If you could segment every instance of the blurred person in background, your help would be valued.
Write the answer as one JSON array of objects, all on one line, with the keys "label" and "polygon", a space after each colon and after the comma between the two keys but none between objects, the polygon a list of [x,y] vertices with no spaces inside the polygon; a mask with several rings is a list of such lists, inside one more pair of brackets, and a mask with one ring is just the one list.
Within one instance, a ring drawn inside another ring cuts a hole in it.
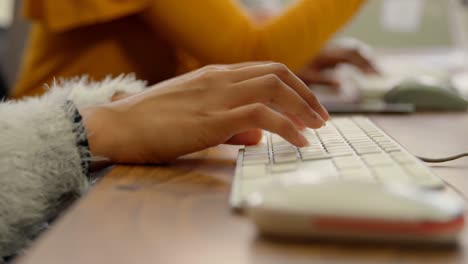
[{"label": "blurred person in background", "polygon": [[273,15],[265,11],[254,19],[238,2],[231,0],[140,0],[124,1],[102,0],[25,0],[23,12],[33,25],[17,84],[12,94],[13,98],[38,95],[46,91],[42,84],[51,83],[55,77],[59,78],[87,74],[94,79],[100,79],[108,75],[117,75],[123,73],[135,73],[138,78],[144,79],[153,84],[175,76],[181,73],[212,63],[234,63],[246,61],[277,61],[287,65],[307,83],[320,83],[334,86],[338,85],[334,80],[330,80],[321,75],[321,71],[343,62],[354,64],[366,72],[375,72],[370,63],[355,50],[343,49],[322,49],[337,30],[347,22],[359,9],[364,0],[300,0],[290,4],[285,10]]}]

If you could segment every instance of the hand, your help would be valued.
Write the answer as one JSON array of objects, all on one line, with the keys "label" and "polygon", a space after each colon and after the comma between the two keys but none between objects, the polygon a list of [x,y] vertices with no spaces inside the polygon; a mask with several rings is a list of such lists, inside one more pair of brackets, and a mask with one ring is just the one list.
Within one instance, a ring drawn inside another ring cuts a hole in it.
[{"label": "hand", "polygon": [[224,143],[239,144],[250,144],[258,142],[260,138],[259,129],[265,129],[280,135],[293,144],[300,147],[307,145],[307,141],[298,130],[302,127],[320,128],[329,119],[329,115],[305,84],[284,66],[276,63],[256,63],[224,66],[209,66],[182,76],[159,84],[143,92],[108,104],[80,110],[88,136],[91,151],[93,155],[108,157],[112,162],[123,163],[156,163],[169,161],[186,154]]},{"label": "hand", "polygon": [[307,84],[321,84],[333,87],[339,87],[340,83],[336,80],[328,77],[323,74],[322,71],[327,69],[331,69],[342,63],[347,63],[355,66],[365,73],[370,74],[378,74],[378,72],[371,62],[366,58],[356,49],[342,48],[330,48],[323,51],[314,59],[300,71],[297,74],[301,80],[302,80]]},{"label": "hand", "polygon": [[133,95],[133,94],[121,92],[117,92],[119,93],[115,93],[111,98],[111,102],[113,102],[124,99]]}]

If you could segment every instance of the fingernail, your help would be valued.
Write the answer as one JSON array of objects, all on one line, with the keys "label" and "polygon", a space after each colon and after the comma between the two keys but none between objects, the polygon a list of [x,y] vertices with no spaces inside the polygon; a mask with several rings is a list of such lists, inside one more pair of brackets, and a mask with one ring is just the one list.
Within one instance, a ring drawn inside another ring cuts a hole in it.
[{"label": "fingernail", "polygon": [[326,116],[325,120],[326,119],[325,121],[328,121],[330,119],[330,115],[326,109],[324,107],[324,109]]},{"label": "fingernail", "polygon": [[321,122],[322,120],[322,127],[323,125],[323,124],[327,121],[318,114],[315,114],[316,118],[320,120]]},{"label": "fingernail", "polygon": [[298,137],[297,135],[298,143],[299,143],[298,146],[301,147],[305,147],[310,145],[309,141],[300,133],[297,133]]}]

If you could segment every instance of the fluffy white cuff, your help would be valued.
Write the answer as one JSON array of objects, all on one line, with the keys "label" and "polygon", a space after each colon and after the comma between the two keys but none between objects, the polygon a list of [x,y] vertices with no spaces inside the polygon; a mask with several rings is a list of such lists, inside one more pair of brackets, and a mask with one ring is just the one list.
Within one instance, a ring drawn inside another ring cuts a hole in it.
[{"label": "fluffy white cuff", "polygon": [[20,101],[0,102],[0,263],[2,256],[13,254],[25,246],[31,238],[35,236],[50,218],[58,214],[63,206],[69,199],[77,196],[87,189],[88,183],[82,167],[83,152],[88,150],[83,147],[77,146],[78,139],[85,136],[84,131],[77,129],[82,125],[74,122],[75,107],[71,104],[67,104],[68,99],[73,101],[78,108],[109,102],[116,92],[133,93],[143,90],[145,86],[145,82],[137,80],[132,76],[122,75],[116,78],[107,78],[101,82],[91,82],[85,77],[57,83],[42,97],[30,98]]},{"label": "fluffy white cuff", "polygon": [[115,78],[108,77],[99,82],[93,82],[86,76],[66,81],[62,81],[59,85],[63,88],[71,90],[68,99],[73,101],[78,108],[106,103],[110,102],[113,95],[120,93],[124,93],[131,94],[141,92],[146,86],[146,81],[137,80],[134,75],[123,75],[123,74]]}]

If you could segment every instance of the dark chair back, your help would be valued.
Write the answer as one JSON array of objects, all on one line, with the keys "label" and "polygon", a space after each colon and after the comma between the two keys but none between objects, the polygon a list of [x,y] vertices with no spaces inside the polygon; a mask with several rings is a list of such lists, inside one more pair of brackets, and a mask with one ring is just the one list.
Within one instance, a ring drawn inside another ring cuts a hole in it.
[{"label": "dark chair back", "polygon": [[[14,12],[15,12],[13,21],[11,25],[4,33],[4,45],[2,53],[0,56],[0,75],[3,79],[4,87],[4,93],[12,89],[15,83],[20,66],[24,49],[26,44],[29,30],[29,23],[20,15],[21,0],[16,0],[14,4]],[[0,93],[2,92],[0,86]]]}]

